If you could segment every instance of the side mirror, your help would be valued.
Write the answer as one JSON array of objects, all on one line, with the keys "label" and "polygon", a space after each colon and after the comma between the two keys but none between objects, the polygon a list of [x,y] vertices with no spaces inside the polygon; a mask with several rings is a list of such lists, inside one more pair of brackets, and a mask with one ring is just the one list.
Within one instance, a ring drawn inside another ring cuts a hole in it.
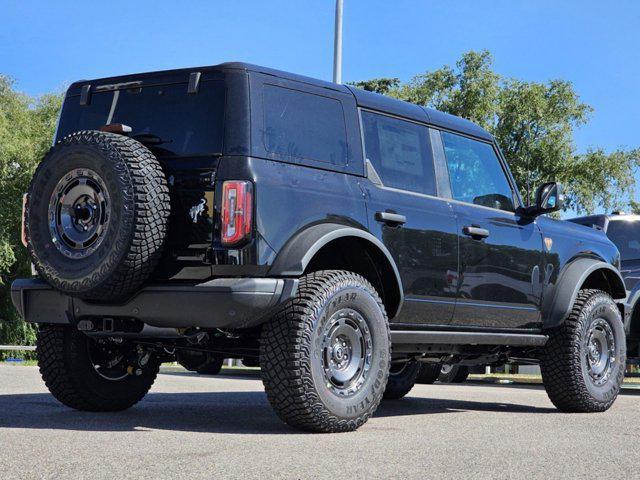
[{"label": "side mirror", "polygon": [[564,198],[561,185],[555,182],[543,183],[536,191],[535,198],[535,204],[525,209],[525,213],[531,216],[535,216],[553,212],[561,209],[564,202]]}]

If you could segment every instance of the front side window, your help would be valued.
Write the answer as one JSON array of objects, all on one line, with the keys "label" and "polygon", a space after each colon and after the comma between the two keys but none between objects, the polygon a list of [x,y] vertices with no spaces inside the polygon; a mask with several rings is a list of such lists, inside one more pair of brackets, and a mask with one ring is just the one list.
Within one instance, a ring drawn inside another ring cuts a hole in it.
[{"label": "front side window", "polygon": [[431,195],[436,195],[434,168],[430,148],[428,128],[411,122],[366,111],[362,111],[362,116],[366,156],[372,164],[385,186]]},{"label": "front side window", "polygon": [[492,145],[448,132],[441,132],[450,179],[453,198],[459,201],[509,211],[515,211],[513,193],[504,171]]},{"label": "front side window", "polygon": [[264,145],[268,152],[290,157],[303,158],[327,163],[338,166],[345,166],[348,162],[348,156],[345,119],[341,102],[335,99],[272,85],[264,85]]}]

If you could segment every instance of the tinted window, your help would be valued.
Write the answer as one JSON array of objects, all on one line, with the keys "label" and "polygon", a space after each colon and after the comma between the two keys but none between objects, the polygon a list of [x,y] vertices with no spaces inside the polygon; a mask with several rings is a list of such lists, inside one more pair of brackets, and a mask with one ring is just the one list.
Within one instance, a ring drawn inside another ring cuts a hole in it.
[{"label": "tinted window", "polygon": [[614,220],[609,222],[607,229],[607,235],[617,247],[620,252],[622,260],[640,260],[640,221],[626,221]]},{"label": "tinted window", "polygon": [[370,112],[362,111],[366,156],[373,165],[385,186],[397,188],[432,195],[436,194],[434,169],[430,151],[430,145],[428,135],[428,128],[414,123]]},{"label": "tinted window", "polygon": [[96,130],[105,125],[113,107],[113,115],[110,123],[121,123],[132,127],[131,137],[144,136],[155,153],[159,155],[192,155],[222,152],[225,93],[223,82],[202,82],[198,94],[190,96],[187,92],[187,84],[178,84],[148,87],[118,91],[114,104],[114,91],[92,93],[90,105],[80,106],[78,97],[71,97],[65,104],[58,133],[58,138],[73,132],[86,129]]},{"label": "tinted window", "polygon": [[446,132],[442,132],[442,139],[445,151],[450,179],[453,198],[460,201],[510,211],[514,210],[513,194],[505,173],[492,146],[489,144]]},{"label": "tinted window", "polygon": [[341,102],[331,98],[270,85],[264,85],[264,144],[267,151],[286,156],[304,158],[342,166],[346,165],[348,160],[345,121]]}]

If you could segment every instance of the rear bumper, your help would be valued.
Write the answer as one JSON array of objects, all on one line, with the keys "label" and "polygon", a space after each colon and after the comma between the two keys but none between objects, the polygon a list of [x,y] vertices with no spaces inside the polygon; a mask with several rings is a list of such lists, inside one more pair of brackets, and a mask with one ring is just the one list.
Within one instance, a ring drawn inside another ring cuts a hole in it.
[{"label": "rear bumper", "polygon": [[261,324],[276,309],[295,295],[298,281],[294,279],[272,278],[222,278],[195,285],[152,285],[142,289],[125,302],[118,304],[96,303],[69,296],[55,290],[41,280],[35,279],[16,280],[11,287],[12,302],[26,322],[35,323],[74,324],[83,319],[98,318],[110,318],[126,320],[137,320],[151,326],[177,328],[199,327],[206,328],[245,328]]}]

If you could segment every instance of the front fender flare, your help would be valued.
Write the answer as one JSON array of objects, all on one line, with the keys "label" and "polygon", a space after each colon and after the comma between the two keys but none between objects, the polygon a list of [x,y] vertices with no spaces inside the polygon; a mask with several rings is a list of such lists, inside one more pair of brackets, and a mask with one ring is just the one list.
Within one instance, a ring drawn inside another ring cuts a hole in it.
[{"label": "front fender flare", "polygon": [[336,239],[346,237],[353,237],[366,241],[382,253],[388,262],[394,274],[398,291],[399,304],[396,313],[400,311],[404,298],[402,283],[398,268],[391,254],[382,242],[372,234],[364,230],[339,224],[329,223],[324,223],[309,227],[299,232],[285,244],[276,257],[269,271],[269,276],[282,276],[297,277],[303,274],[316,253],[327,244]]},{"label": "front fender flare", "polygon": [[624,299],[626,295],[624,282],[619,272],[612,265],[600,260],[589,258],[581,258],[570,263],[560,275],[556,284],[543,301],[542,311],[544,328],[552,328],[562,324],[569,314],[580,290],[589,276],[598,270],[602,270],[614,289],[613,299]]}]

